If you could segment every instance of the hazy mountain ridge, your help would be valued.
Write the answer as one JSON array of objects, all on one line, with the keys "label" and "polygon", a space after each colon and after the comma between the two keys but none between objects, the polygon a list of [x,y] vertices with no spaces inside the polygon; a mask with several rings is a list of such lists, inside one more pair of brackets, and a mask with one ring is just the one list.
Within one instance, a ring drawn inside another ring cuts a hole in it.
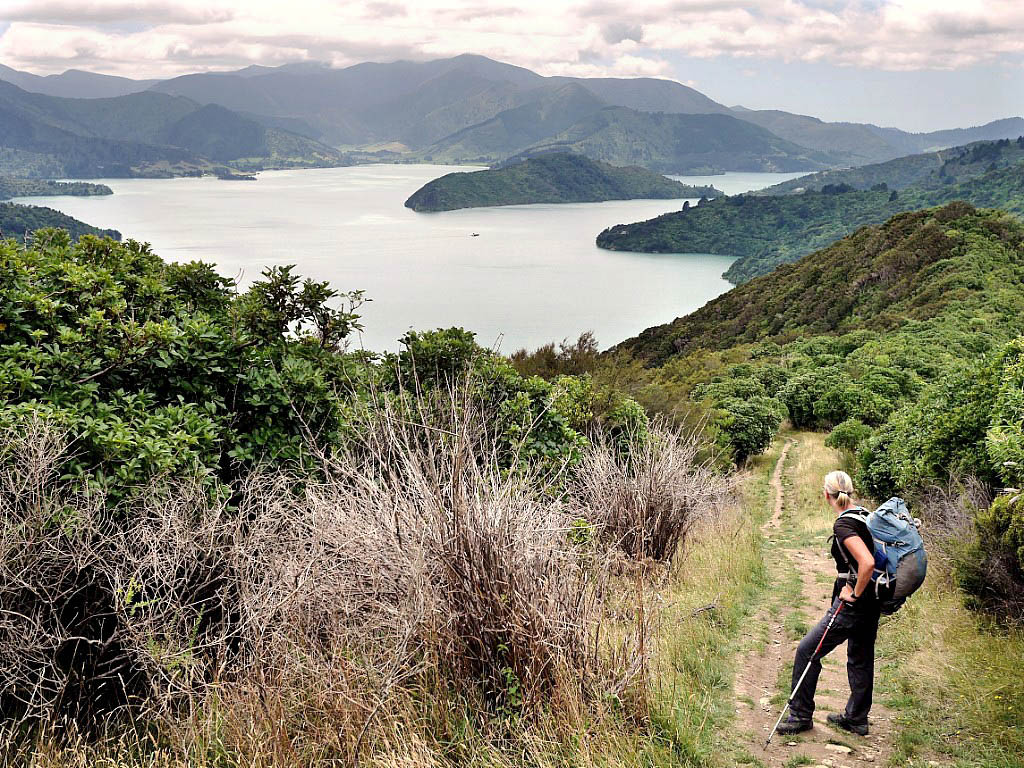
[{"label": "hazy mountain ridge", "polygon": [[712,187],[691,187],[639,167],[616,167],[574,154],[549,154],[489,170],[448,174],[430,182],[419,189],[406,201],[405,206],[419,212],[445,211],[464,208],[543,203],[593,202],[632,199],[676,199],[686,197],[714,196],[721,193]]},{"label": "hazy mountain ridge", "polygon": [[69,69],[62,73],[42,76],[14,69],[0,64],[0,80],[9,82],[28,91],[59,97],[96,98],[120,96],[144,90],[157,83],[159,80],[139,80],[73,69]]},{"label": "hazy mountain ridge", "polygon": [[734,108],[733,113],[738,117],[766,128],[780,137],[805,147],[829,153],[836,164],[859,165],[881,162],[911,154],[952,147],[977,141],[1010,138],[1024,134],[1024,118],[1015,117],[998,120],[978,126],[919,133],[912,133],[893,128],[883,128],[875,125],[849,122],[827,122],[814,117],[777,110],[751,110],[744,108]]},{"label": "hazy mountain ridge", "polygon": [[674,114],[641,112],[622,107],[607,107],[581,120],[552,138],[536,143],[523,152],[527,155],[553,151],[573,151],[614,165],[638,165],[663,173],[716,173],[724,171],[792,171],[821,169],[828,166],[828,157],[781,139],[765,129],[726,114]]},{"label": "hazy mountain ridge", "polygon": [[345,164],[345,157],[338,151],[310,139],[273,128],[214,104],[203,107],[187,99],[153,92],[142,92],[111,98],[73,99],[28,92],[8,83],[0,83],[0,173],[26,177],[78,176],[83,177],[118,177],[138,175],[176,175],[212,172],[231,173],[227,168],[217,170],[216,163],[246,159],[246,170],[270,167],[312,166]]},{"label": "hazy mountain ridge", "polygon": [[280,68],[246,77],[235,74],[206,74],[188,75],[156,84],[154,89],[261,115],[300,117],[308,120],[336,145],[357,145],[396,140],[418,150],[473,125],[485,122],[503,112],[544,97],[554,89],[571,84],[581,85],[606,104],[656,111],[697,113],[712,112],[728,113],[728,109],[693,89],[670,80],[640,79],[544,77],[525,69],[467,53],[456,57],[425,62],[365,63],[342,69],[312,68],[301,70]]},{"label": "hazy mountain ridge", "polygon": [[548,89],[530,102],[501,112],[488,120],[465,128],[436,142],[422,151],[421,156],[432,161],[458,162],[471,160],[493,162],[526,149],[534,144],[571,127],[579,120],[604,108],[607,104],[588,89],[576,83],[569,83]]}]

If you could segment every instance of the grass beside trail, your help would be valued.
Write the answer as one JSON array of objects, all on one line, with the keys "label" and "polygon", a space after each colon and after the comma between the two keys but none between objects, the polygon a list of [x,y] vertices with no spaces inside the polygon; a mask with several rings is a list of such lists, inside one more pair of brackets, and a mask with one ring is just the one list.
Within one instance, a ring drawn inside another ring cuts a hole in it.
[{"label": "grass beside trail", "polygon": [[[766,586],[760,525],[772,515],[775,499],[769,481],[782,444],[777,442],[771,452],[755,459],[742,487],[743,505],[710,528],[702,531],[681,565],[682,572],[664,599],[672,607],[663,614],[658,657],[662,660],[655,673],[651,722],[662,739],[672,745],[672,762],[665,764],[722,768],[737,765],[727,727],[734,717],[733,675],[742,623],[753,613]],[[694,613],[711,604],[714,608]]]},{"label": "grass beside trail", "polygon": [[942,563],[931,563],[927,585],[896,616],[888,620],[880,632],[879,655],[882,661],[879,686],[891,709],[899,711],[896,727],[897,738],[891,764],[925,768],[936,758],[956,768],[1015,768],[1024,765],[1024,632],[991,626],[981,617],[966,610]]},{"label": "grass beside trail", "polygon": [[[620,608],[604,627],[605,639],[627,635],[636,628],[636,605],[649,606],[648,669],[645,697],[629,685],[622,695],[599,702],[563,702],[547,716],[481,724],[473,703],[440,694],[432,687],[394,700],[393,707],[410,715],[387,739],[393,748],[368,745],[361,766],[503,767],[567,768],[571,766],[732,768],[728,727],[734,718],[733,667],[741,631],[765,587],[760,526],[771,513],[775,498],[768,481],[779,451],[757,459],[743,483],[743,502],[725,511],[718,519],[698,522],[668,574],[621,575],[613,588],[623,591]],[[199,718],[199,726],[185,724],[182,731],[152,742],[125,737],[123,742],[92,744],[72,739],[40,737],[31,768],[184,768],[238,768],[309,765],[309,756],[328,762],[331,718],[321,715],[321,703],[313,699],[318,689],[311,680],[309,706],[294,709],[308,719],[301,723],[287,722],[288,712],[274,709],[274,702],[251,702],[266,711],[252,731],[241,732],[214,712]],[[187,754],[165,742],[167,738],[188,743]],[[293,743],[292,734],[301,734],[309,743]],[[0,765],[9,764],[0,749]]]}]

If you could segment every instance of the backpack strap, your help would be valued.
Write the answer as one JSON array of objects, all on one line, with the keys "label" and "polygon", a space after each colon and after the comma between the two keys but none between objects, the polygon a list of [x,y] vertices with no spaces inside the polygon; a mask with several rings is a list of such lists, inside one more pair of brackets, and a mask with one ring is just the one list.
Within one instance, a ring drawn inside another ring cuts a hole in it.
[{"label": "backpack strap", "polygon": [[[886,544],[877,540],[867,524],[868,512],[860,507],[845,510],[837,519],[848,517],[859,520],[864,523],[872,540],[874,551],[880,544],[882,552],[886,554]],[[887,570],[881,570],[876,566],[871,578],[874,583],[876,595],[880,595],[879,589],[883,586],[889,587],[890,579]],[[837,541],[839,550],[848,567],[847,579],[851,582],[855,582],[857,577],[858,569],[851,560],[842,542]]]},{"label": "backpack strap", "polygon": [[851,517],[860,520],[866,524],[867,524],[868,513],[863,507],[855,507],[854,508],[850,508],[843,512],[837,519],[841,519],[847,517]]},{"label": "backpack strap", "polygon": [[[848,571],[845,575],[848,582],[853,583],[856,581],[858,569],[852,561],[841,541],[837,540],[834,534],[829,537],[829,541],[836,540],[837,547],[840,553],[847,565]],[[867,511],[860,507],[845,510],[836,520],[849,517],[860,521],[867,525]],[[868,529],[869,535],[871,535],[870,529]]]}]

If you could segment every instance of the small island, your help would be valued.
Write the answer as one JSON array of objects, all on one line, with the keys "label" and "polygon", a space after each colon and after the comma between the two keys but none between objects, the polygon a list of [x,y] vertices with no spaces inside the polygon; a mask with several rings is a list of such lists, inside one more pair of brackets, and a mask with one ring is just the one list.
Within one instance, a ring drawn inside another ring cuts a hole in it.
[{"label": "small island", "polygon": [[552,153],[531,158],[484,171],[451,173],[429,182],[412,195],[404,204],[416,212],[434,212],[468,208],[544,203],[597,202],[611,200],[642,199],[670,199],[712,197],[722,195],[720,191],[710,186],[697,187],[686,185],[649,170],[637,167],[617,167],[573,153]]}]

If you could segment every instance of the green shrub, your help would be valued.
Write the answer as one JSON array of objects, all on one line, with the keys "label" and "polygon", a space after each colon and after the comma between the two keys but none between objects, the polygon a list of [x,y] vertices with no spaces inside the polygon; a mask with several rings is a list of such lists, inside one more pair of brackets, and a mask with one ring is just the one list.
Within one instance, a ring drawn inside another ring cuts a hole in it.
[{"label": "green shrub", "polygon": [[750,457],[761,453],[769,447],[784,417],[784,407],[776,400],[761,395],[749,399],[727,398],[716,404],[715,423],[724,437],[728,450],[737,464],[742,464]]},{"label": "green shrub", "polygon": [[826,439],[825,445],[846,452],[851,455],[856,455],[860,447],[872,434],[872,428],[858,419],[848,419],[835,427]]},{"label": "green shrub", "polygon": [[983,552],[1008,556],[1015,563],[1015,575],[1024,583],[1024,575],[1020,566],[1024,563],[1024,494],[1018,491],[998,496],[989,508],[978,515],[977,521]]},{"label": "green shrub", "polygon": [[1018,493],[1001,495],[995,499],[989,507],[980,509],[975,518],[975,538],[956,556],[954,574],[957,583],[964,592],[970,607],[992,612],[1009,621],[1024,622],[1024,501]]},{"label": "green shrub", "polygon": [[958,559],[956,578],[977,606],[1013,612],[1021,601],[1012,598],[1024,590],[1024,510],[1021,491],[1024,479],[1024,339],[1016,339],[987,361],[952,370],[925,388],[918,401],[903,408],[877,433],[861,443],[859,485],[876,497],[918,490],[933,484],[943,484],[953,477],[974,476],[991,488],[1009,490],[975,513],[977,544]]},{"label": "green shrub", "polygon": [[[830,368],[818,368],[800,374],[788,381],[781,391],[779,397],[786,407],[793,426],[797,428],[817,428],[836,416],[846,406],[847,400],[852,399],[846,390],[846,383],[840,371]],[[819,405],[817,403],[828,395],[827,399]]]},{"label": "green shrub", "polygon": [[396,355],[387,355],[386,362],[395,369],[396,384],[411,390],[435,386],[439,384],[452,385],[461,379],[476,359],[486,353],[475,341],[475,334],[460,328],[449,328],[422,332],[410,331],[399,340],[404,349]]},{"label": "green shrub", "polygon": [[1019,489],[1024,487],[1024,338],[1020,338],[1006,346],[997,363],[1000,370],[998,389],[992,411],[989,428],[985,437],[985,447],[990,460],[991,468],[1003,485]]},{"label": "green shrub", "polygon": [[[948,481],[951,476],[971,475],[990,482],[995,480],[985,448],[985,441],[995,397],[994,376],[996,372],[991,365],[977,365],[951,372],[926,388],[917,402],[906,406],[892,416],[886,428],[890,438],[883,441],[873,441],[863,461],[872,468],[861,473],[867,479],[869,475],[890,478],[893,484],[886,491],[896,488],[913,489],[932,483]],[[868,479],[865,488],[871,493],[881,493],[884,489],[874,480]]]}]

